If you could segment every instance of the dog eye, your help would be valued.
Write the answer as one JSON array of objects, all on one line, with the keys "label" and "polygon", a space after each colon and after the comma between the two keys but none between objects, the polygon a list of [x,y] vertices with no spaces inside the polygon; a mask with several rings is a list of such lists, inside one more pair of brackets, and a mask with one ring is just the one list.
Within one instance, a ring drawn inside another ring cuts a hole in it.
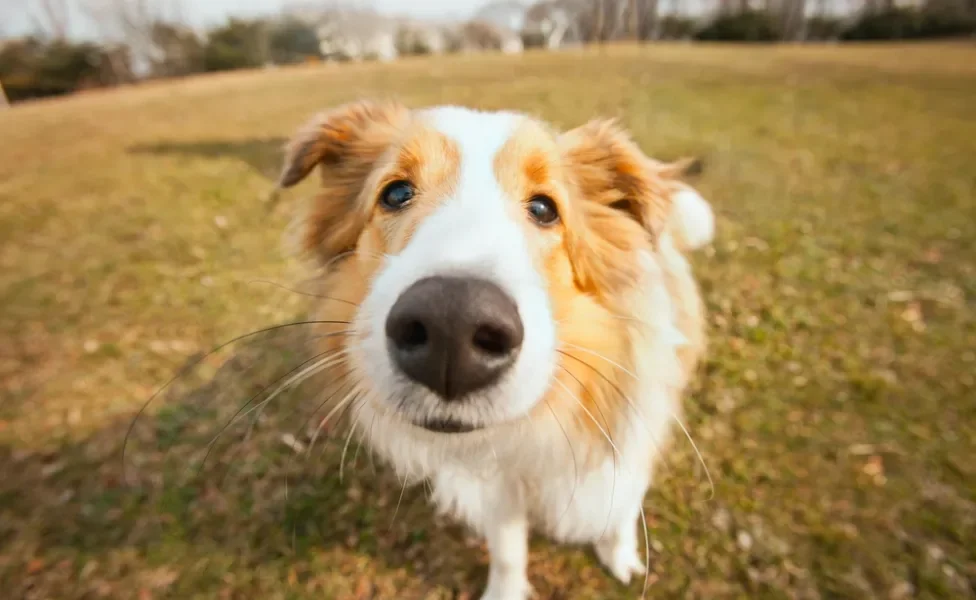
[{"label": "dog eye", "polygon": [[633,203],[628,199],[624,199],[613,202],[609,206],[610,208],[626,212],[633,213],[634,211]]},{"label": "dog eye", "polygon": [[403,209],[413,198],[415,194],[415,190],[412,184],[407,181],[399,180],[388,184],[383,190],[380,196],[380,203],[385,210],[392,211],[397,211]]},{"label": "dog eye", "polygon": [[539,225],[546,226],[556,223],[559,219],[559,215],[554,202],[551,198],[543,195],[538,195],[531,198],[527,205],[527,209],[532,219]]}]

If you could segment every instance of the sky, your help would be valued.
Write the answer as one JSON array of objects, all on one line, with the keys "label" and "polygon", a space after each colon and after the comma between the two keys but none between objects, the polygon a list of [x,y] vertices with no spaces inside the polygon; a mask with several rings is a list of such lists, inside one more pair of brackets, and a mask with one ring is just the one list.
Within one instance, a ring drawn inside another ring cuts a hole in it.
[{"label": "sky", "polygon": [[[306,6],[315,6],[315,0],[179,0],[182,4],[182,12],[193,26],[204,26],[222,22],[229,16],[252,17],[276,13],[288,5],[300,4]],[[461,19],[469,17],[489,0],[354,0],[350,2],[346,3],[369,7],[387,14],[408,16],[424,19]],[[30,33],[35,30],[36,19],[32,16],[39,13],[39,8],[45,0],[0,0],[0,36],[9,37]],[[98,37],[99,29],[97,24],[82,16],[77,7],[84,2],[96,2],[100,0],[56,0],[68,4],[72,10],[72,17],[69,21],[70,36],[76,38],[89,38]],[[321,0],[321,4],[326,7],[331,3],[327,0]]]}]

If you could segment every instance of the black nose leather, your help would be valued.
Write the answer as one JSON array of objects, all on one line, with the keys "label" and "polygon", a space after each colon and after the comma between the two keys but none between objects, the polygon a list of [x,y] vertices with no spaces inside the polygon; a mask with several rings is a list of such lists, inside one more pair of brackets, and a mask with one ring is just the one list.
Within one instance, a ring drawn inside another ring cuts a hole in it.
[{"label": "black nose leather", "polygon": [[419,280],[401,294],[389,313],[385,326],[390,356],[399,369],[412,380],[425,386],[446,400],[455,400],[495,382],[514,363],[522,344],[524,332],[516,303],[494,283],[472,278],[435,276]]}]

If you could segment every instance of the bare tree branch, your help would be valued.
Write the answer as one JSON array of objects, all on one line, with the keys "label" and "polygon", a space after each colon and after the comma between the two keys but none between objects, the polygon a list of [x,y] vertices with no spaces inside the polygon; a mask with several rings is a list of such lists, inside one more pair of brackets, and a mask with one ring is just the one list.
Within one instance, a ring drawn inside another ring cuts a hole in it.
[{"label": "bare tree branch", "polygon": [[67,0],[38,0],[36,8],[31,14],[32,20],[37,28],[57,40],[64,40],[70,32],[70,7]]},{"label": "bare tree branch", "polygon": [[159,58],[160,50],[152,37],[154,26],[163,23],[178,25],[184,24],[183,18],[184,14],[182,0],[84,0],[81,5],[82,9],[101,30],[105,37],[118,39],[128,45],[134,54],[151,61]]}]

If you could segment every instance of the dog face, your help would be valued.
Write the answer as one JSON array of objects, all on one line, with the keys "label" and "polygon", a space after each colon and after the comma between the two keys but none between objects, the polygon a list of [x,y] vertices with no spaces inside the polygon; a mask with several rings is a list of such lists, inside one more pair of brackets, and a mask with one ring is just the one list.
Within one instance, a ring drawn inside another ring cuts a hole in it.
[{"label": "dog face", "polygon": [[346,385],[344,393],[409,426],[445,434],[489,430],[547,413],[595,432],[609,426],[608,418],[626,400],[621,394],[635,357],[631,304],[647,282],[646,264],[667,222],[671,197],[677,189],[676,168],[649,160],[613,122],[597,121],[560,135],[534,119],[514,113],[485,113],[451,106],[412,111],[396,103],[363,102],[344,106],[316,119],[291,142],[280,183],[285,188],[303,180],[317,165],[321,170],[321,187],[302,223],[302,246],[324,266],[318,319],[335,323],[323,347],[334,359],[333,376]]}]

